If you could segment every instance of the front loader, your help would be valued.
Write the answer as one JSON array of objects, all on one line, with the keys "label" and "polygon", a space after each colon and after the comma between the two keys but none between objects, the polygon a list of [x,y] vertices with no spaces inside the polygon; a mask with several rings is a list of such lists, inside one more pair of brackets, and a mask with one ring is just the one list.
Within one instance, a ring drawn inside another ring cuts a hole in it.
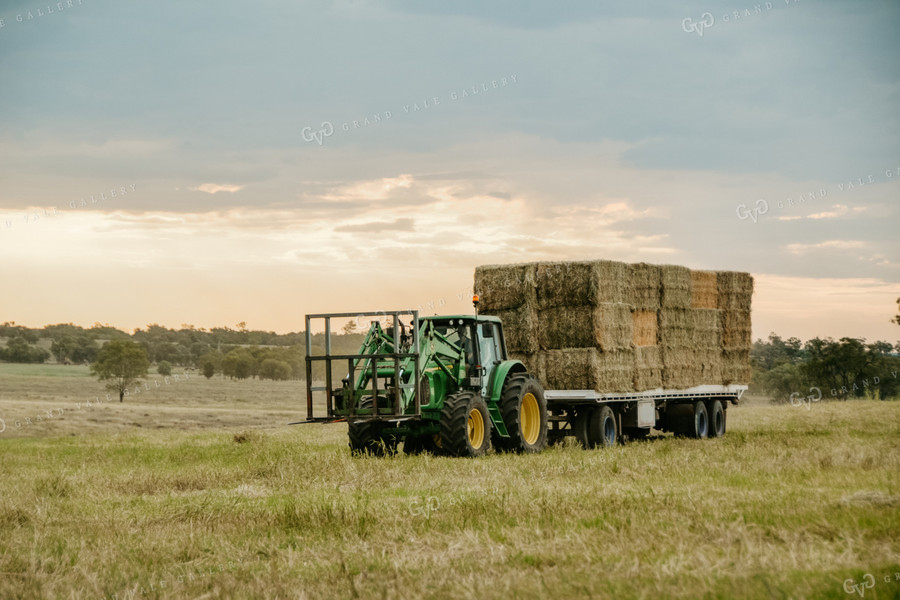
[{"label": "front loader", "polygon": [[[547,410],[542,387],[519,360],[509,360],[499,318],[477,315],[420,317],[417,311],[391,311],[387,312],[318,314],[306,316],[306,344],[307,422],[347,421],[350,451],[378,455],[395,452],[402,441],[404,453],[430,452],[458,456],[481,456],[493,447],[499,451],[540,452],[547,444]],[[341,355],[332,353],[331,334],[332,319],[382,317],[373,321],[357,354]],[[324,354],[314,352],[310,325],[323,319],[325,338]],[[321,412],[323,403],[325,416],[315,416],[316,408]]]}]

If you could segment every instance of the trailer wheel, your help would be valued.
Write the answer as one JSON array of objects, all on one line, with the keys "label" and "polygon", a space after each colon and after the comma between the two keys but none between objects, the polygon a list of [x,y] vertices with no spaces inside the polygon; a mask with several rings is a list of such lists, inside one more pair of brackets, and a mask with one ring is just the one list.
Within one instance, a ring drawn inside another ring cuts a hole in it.
[{"label": "trailer wheel", "polygon": [[609,406],[595,407],[582,411],[576,419],[575,428],[576,437],[586,449],[591,449],[600,446],[606,447],[615,445],[618,440],[618,432],[615,414]]},{"label": "trailer wheel", "polygon": [[440,422],[441,431],[440,436],[440,446],[442,450],[453,456],[482,456],[491,449],[491,423],[487,406],[482,397],[474,392],[470,391],[462,391],[449,396],[445,399]]},{"label": "trailer wheel", "polygon": [[[348,423],[348,435],[351,452],[355,455],[360,455],[368,453],[375,456],[382,456],[396,452],[398,442],[396,438],[384,435],[385,424],[377,420],[368,418],[363,418]],[[359,408],[365,410],[371,410],[373,404],[371,398],[365,398],[361,400]]]},{"label": "trailer wheel", "polygon": [[666,410],[666,429],[675,433],[676,437],[707,438],[709,431],[709,415],[705,404],[702,400],[694,403],[686,403],[669,406]]},{"label": "trailer wheel", "polygon": [[720,400],[714,400],[708,408],[709,424],[709,437],[721,437],[725,434],[726,426],[725,412]]},{"label": "trailer wheel", "polygon": [[692,437],[700,439],[708,437],[709,429],[709,415],[705,403],[701,401],[699,401],[694,404],[694,412],[693,425],[692,429],[689,433]]},{"label": "trailer wheel", "polygon": [[500,402],[500,410],[509,435],[508,439],[499,437],[494,430],[494,444],[497,450],[533,453],[541,452],[547,445],[547,410],[542,387],[532,376],[525,374],[516,374],[508,377],[503,387]]}]

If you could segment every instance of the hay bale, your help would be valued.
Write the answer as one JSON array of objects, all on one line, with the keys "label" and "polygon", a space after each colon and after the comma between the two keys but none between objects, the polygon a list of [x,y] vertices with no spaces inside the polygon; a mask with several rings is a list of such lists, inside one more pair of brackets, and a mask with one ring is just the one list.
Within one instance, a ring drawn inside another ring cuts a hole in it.
[{"label": "hay bale", "polygon": [[691,272],[687,267],[672,265],[663,265],[659,267],[660,279],[660,308],[689,308],[691,305]]},{"label": "hay bale", "polygon": [[702,372],[702,367],[698,360],[697,350],[683,346],[661,346],[660,353],[663,365],[662,374],[662,386],[666,389],[685,389],[696,385]]},{"label": "hay bale", "polygon": [[535,264],[513,264],[511,265],[487,265],[477,267],[475,271],[474,291],[479,297],[481,310],[486,311],[515,309],[527,304],[534,304],[535,298]]},{"label": "hay bale", "polygon": [[691,308],[714,309],[718,308],[718,297],[717,276],[716,272],[710,271],[691,271]]},{"label": "hay bale", "polygon": [[725,310],[735,310],[750,311],[753,291],[753,278],[749,273],[728,271],[718,271],[717,276],[717,289],[718,293],[717,308]]},{"label": "hay bale", "polygon": [[715,309],[687,309],[687,316],[692,338],[689,345],[697,349],[701,349],[720,350],[722,337],[720,326],[720,320],[719,311]]},{"label": "hay bale", "polygon": [[542,310],[548,308],[590,305],[595,306],[605,303],[621,303],[627,300],[629,284],[629,264],[613,261],[600,260],[596,261],[555,262],[537,263],[535,273],[538,308]]},{"label": "hay bale", "polygon": [[692,322],[689,316],[689,309],[675,308],[661,309],[658,312],[658,337],[659,345],[670,348],[689,347],[692,343]]},{"label": "hay bale", "polygon": [[543,363],[543,355],[540,353],[517,353],[509,352],[509,358],[515,360],[520,360],[525,366],[529,373],[540,381],[544,386],[546,383],[546,378]]},{"label": "hay bale", "polygon": [[681,347],[697,349],[720,349],[721,337],[719,311],[712,309],[687,309],[671,308],[658,311],[659,319],[659,344],[672,348]]},{"label": "hay bale", "polygon": [[698,379],[690,386],[701,385],[718,385],[722,383],[722,371],[723,367],[722,352],[719,348],[694,349],[694,359],[699,366]]},{"label": "hay bale", "polygon": [[638,347],[653,346],[657,345],[658,339],[658,320],[657,311],[653,310],[634,310],[632,313],[632,326],[633,334],[632,341],[634,346]]},{"label": "hay bale", "polygon": [[543,352],[546,386],[551,389],[591,389],[603,393],[633,391],[633,371],[634,351],[629,349],[612,352],[603,352],[593,348],[568,349],[550,350]]},{"label": "hay bale", "polygon": [[538,320],[532,303],[516,309],[481,311],[481,314],[495,316],[501,319],[508,352],[530,354],[535,353],[539,350],[538,341]]},{"label": "hay bale", "polygon": [[632,344],[632,323],[630,306],[622,303],[603,303],[596,306],[580,306],[547,308],[539,312],[538,331],[539,346],[544,349],[581,348],[595,347],[605,351],[611,351],[630,348]]},{"label": "hay bale", "polygon": [[631,304],[636,310],[649,311],[657,311],[660,307],[660,266],[644,263],[631,264],[631,279],[628,296],[625,301]]},{"label": "hay bale", "polygon": [[752,343],[751,313],[749,311],[739,310],[724,309],[719,311],[720,328],[722,335],[722,349],[729,350],[747,349],[751,347]]},{"label": "hay bale", "polygon": [[663,365],[660,348],[657,346],[639,346],[634,349],[634,371],[633,382],[634,390],[638,392],[655,389],[662,387],[662,373]]},{"label": "hay bale", "polygon": [[739,350],[722,350],[722,372],[721,383],[725,385],[733,384],[744,385],[749,385],[752,371],[750,360],[750,349],[741,349]]}]

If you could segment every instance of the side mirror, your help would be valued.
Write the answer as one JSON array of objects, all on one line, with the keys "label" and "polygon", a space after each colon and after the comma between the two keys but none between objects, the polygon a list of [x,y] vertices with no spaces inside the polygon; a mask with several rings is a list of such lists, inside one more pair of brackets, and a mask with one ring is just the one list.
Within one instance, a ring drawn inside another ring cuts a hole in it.
[{"label": "side mirror", "polygon": [[493,338],[493,325],[489,323],[482,323],[482,338]]}]

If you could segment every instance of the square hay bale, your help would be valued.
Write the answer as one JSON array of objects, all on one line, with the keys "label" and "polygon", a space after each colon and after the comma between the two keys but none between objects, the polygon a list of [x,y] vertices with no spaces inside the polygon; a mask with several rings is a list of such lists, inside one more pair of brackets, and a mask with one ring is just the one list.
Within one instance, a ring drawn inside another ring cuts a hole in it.
[{"label": "square hay bale", "polygon": [[727,384],[749,385],[752,371],[750,360],[750,353],[749,349],[742,349],[740,350],[724,350],[722,353],[722,384],[729,385]]},{"label": "square hay bale", "polygon": [[698,309],[687,309],[689,328],[691,332],[691,341],[689,345],[697,349],[708,349],[717,351],[721,349],[722,334],[720,327],[720,318],[718,309]]},{"label": "square hay bale", "polygon": [[513,264],[511,265],[486,265],[477,267],[475,271],[474,292],[479,295],[480,307],[483,311],[515,309],[527,304],[535,304],[535,264]]},{"label": "square hay bale", "polygon": [[697,349],[719,349],[721,340],[719,311],[714,309],[684,309],[672,308],[659,310],[659,344],[668,347],[683,347]]},{"label": "square hay bale", "polygon": [[672,348],[679,347],[687,347],[691,345],[693,340],[692,321],[689,315],[689,309],[675,308],[662,309],[658,310],[658,341],[659,345]]},{"label": "square hay bale", "polygon": [[540,353],[532,353],[528,354],[524,353],[514,353],[510,352],[509,357],[514,360],[520,360],[525,366],[529,374],[536,378],[544,385],[546,381],[543,364],[543,355]]},{"label": "square hay bale", "polygon": [[629,349],[612,352],[605,352],[592,348],[568,349],[550,350],[543,352],[546,386],[551,389],[592,389],[602,393],[611,392],[624,392],[633,391],[633,371],[634,351]]},{"label": "square hay bale", "polygon": [[637,310],[657,311],[660,307],[660,266],[644,263],[631,264],[631,279],[627,301]]},{"label": "square hay bale", "polygon": [[702,369],[698,356],[698,351],[684,346],[662,346],[660,350],[663,365],[662,374],[662,384],[665,389],[684,389],[698,385]]},{"label": "square hay bale", "polygon": [[634,349],[634,377],[633,382],[635,391],[643,391],[655,389],[662,387],[662,372],[663,366],[660,348],[657,346],[639,346]]},{"label": "square hay bale", "polygon": [[481,311],[481,314],[496,316],[501,319],[508,352],[530,354],[538,352],[538,322],[533,305],[526,305],[516,309]]},{"label": "square hay bale", "polygon": [[658,318],[657,311],[653,310],[634,310],[632,313],[632,324],[633,334],[632,341],[634,346],[639,347],[656,346],[658,342]]},{"label": "square hay bale", "polygon": [[691,308],[714,309],[718,308],[718,298],[717,275],[715,271],[691,271],[692,288],[692,293]]},{"label": "square hay bale", "polygon": [[659,265],[660,279],[660,304],[661,308],[689,308],[691,305],[691,271],[687,267],[672,265]]},{"label": "square hay bale", "polygon": [[672,390],[679,390],[695,386],[700,375],[701,368],[696,359],[696,351],[684,346],[664,346],[659,349],[663,365],[662,373],[663,387]]},{"label": "square hay bale", "polygon": [[728,271],[717,271],[718,308],[725,310],[737,310],[750,311],[753,291],[753,278],[749,273]]},{"label": "square hay bale", "polygon": [[627,298],[629,275],[629,264],[613,261],[601,260],[597,261],[577,261],[537,263],[535,272],[538,308],[542,309],[554,307],[564,307],[626,302]]},{"label": "square hay bale", "polygon": [[742,310],[724,309],[719,311],[720,327],[722,335],[722,345],[723,349],[728,350],[749,349],[752,343],[751,312]]},{"label": "square hay bale", "polygon": [[538,332],[539,346],[544,349],[581,348],[596,347],[604,351],[609,351],[630,348],[632,344],[632,322],[630,306],[622,303],[604,303],[596,306],[553,307],[539,311]]},{"label": "square hay bale", "polygon": [[690,385],[722,385],[722,372],[723,362],[721,349],[716,348],[695,350],[695,359],[699,365],[700,369],[697,381]]}]

